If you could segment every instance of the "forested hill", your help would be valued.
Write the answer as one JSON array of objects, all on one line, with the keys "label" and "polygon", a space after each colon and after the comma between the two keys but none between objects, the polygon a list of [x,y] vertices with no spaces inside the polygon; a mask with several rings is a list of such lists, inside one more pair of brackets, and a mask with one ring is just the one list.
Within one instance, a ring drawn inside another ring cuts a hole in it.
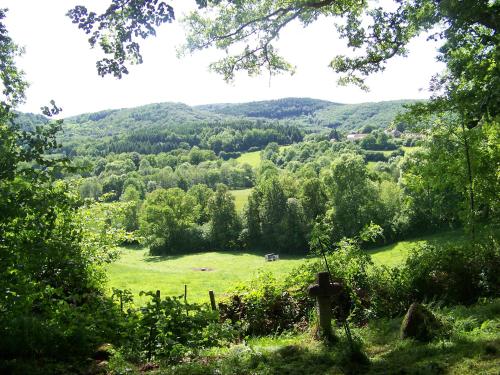
[{"label": "forested hill", "polygon": [[283,119],[311,115],[323,109],[333,106],[342,106],[339,104],[322,100],[307,98],[283,98],[283,99],[232,104],[231,103],[211,104],[199,106],[196,108],[216,113],[228,115],[250,117],[256,117],[274,119]]},{"label": "forested hill", "polygon": [[405,104],[415,103],[415,100],[402,100],[355,104],[343,104],[308,98],[286,98],[282,99],[233,104],[228,103],[222,104],[213,104],[198,106],[197,108],[219,114],[244,117],[294,120],[306,125],[315,125],[324,126],[346,130],[356,130],[368,125],[375,127],[385,128],[393,121],[398,112],[402,111]]},{"label": "forested hill", "polygon": [[[403,109],[403,105],[412,102],[407,100],[357,104],[342,104],[307,98],[287,98],[283,99],[236,104],[213,104],[193,107],[180,103],[159,103],[132,108],[107,110],[65,118],[60,140],[66,153],[71,154],[82,154],[105,155],[111,152],[118,153],[135,151],[145,154],[164,152],[177,148],[197,146],[214,150],[216,152],[242,152],[254,147],[261,149],[271,142],[286,144],[300,141],[305,133],[333,127],[346,131],[354,131],[369,125],[375,128],[385,128],[393,121],[397,113]],[[17,121],[24,126],[32,127],[38,123],[43,123],[45,119],[41,116],[21,114]]]}]

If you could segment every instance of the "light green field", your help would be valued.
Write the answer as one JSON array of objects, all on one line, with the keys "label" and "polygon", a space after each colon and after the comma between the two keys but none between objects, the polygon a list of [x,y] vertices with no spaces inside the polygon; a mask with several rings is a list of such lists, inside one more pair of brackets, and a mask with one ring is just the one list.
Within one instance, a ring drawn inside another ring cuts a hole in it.
[{"label": "light green field", "polygon": [[[184,284],[188,284],[188,300],[192,302],[199,302],[208,301],[208,291],[213,290],[218,297],[233,289],[239,282],[252,279],[260,271],[269,271],[278,279],[282,278],[295,267],[300,265],[305,259],[297,257],[282,255],[280,260],[276,262],[266,262],[262,254],[239,252],[210,252],[167,257],[149,256],[146,248],[137,249],[129,248],[122,248],[120,258],[108,267],[109,288],[130,289],[140,304],[148,299],[138,297],[141,290],[149,291],[160,289],[163,295],[184,295]],[[434,243],[459,242],[465,238],[463,231],[455,230],[417,238],[369,250],[375,264],[391,266],[395,266],[404,262],[410,249],[417,244],[425,242]],[[207,268],[206,272],[200,269]]]},{"label": "light green field", "polygon": [[404,262],[411,248],[419,244],[429,243],[432,244],[439,244],[459,242],[463,241],[466,237],[466,234],[461,230],[451,230],[443,232],[435,234],[402,241],[370,250],[368,250],[375,264],[382,265],[386,265],[390,267],[396,266]]},{"label": "light green field", "polygon": [[260,166],[261,160],[260,151],[255,151],[253,152],[248,152],[244,153],[239,157],[235,159],[238,163],[244,164],[248,164],[254,168],[256,168]]},{"label": "light green field", "polygon": [[[252,151],[254,152],[250,152],[242,153],[241,156],[235,159],[238,163],[244,164],[244,163],[248,164],[254,168],[260,167],[259,166],[261,162],[261,154],[260,156],[261,151]],[[285,146],[280,146],[280,151],[288,148],[292,146],[293,145],[283,145]]]},{"label": "light green field", "polygon": [[[208,301],[208,290],[214,290],[216,297],[233,288],[238,282],[252,279],[260,270],[271,272],[278,279],[285,276],[294,267],[300,264],[302,260],[296,257],[283,255],[279,261],[273,262],[266,262],[262,254],[252,254],[241,252],[211,252],[180,256],[161,257],[157,256],[149,256],[146,248],[138,249],[122,248],[120,258],[108,267],[109,286],[121,289],[130,289],[139,303],[144,302],[147,298],[138,298],[140,291],[161,290],[162,295],[184,295],[184,285],[188,284],[188,300],[192,302],[199,302]],[[200,270],[206,267],[206,271]]]},{"label": "light green field", "polygon": [[248,188],[250,189],[232,190],[230,192],[235,198],[235,203],[236,211],[238,212],[242,212],[244,206],[248,200],[248,196],[249,196],[252,190],[252,188]]},{"label": "light green field", "polygon": [[401,146],[401,149],[406,153],[410,153],[415,151],[421,149],[421,147],[417,147]]}]

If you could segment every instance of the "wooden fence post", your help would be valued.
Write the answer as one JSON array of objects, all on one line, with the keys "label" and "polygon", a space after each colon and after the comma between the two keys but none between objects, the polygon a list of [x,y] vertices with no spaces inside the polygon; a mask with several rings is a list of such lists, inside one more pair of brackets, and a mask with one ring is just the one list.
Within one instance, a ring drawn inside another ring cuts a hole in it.
[{"label": "wooden fence post", "polygon": [[212,310],[217,310],[215,299],[214,293],[213,290],[209,290],[209,294],[211,306]]}]

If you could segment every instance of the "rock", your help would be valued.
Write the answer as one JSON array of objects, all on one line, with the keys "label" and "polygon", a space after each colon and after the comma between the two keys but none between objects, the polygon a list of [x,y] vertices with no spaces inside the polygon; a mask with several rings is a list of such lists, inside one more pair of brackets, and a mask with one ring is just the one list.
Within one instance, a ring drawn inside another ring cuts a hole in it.
[{"label": "rock", "polygon": [[87,375],[104,375],[108,373],[108,363],[107,361],[103,361],[93,360],[87,369],[88,370],[84,373]]},{"label": "rock", "polygon": [[96,350],[92,356],[93,359],[96,360],[101,361],[105,361],[109,360],[112,355],[113,355],[114,349],[113,345],[108,343],[104,343],[106,344],[101,344]]},{"label": "rock", "polygon": [[401,326],[400,335],[401,339],[412,338],[424,342],[428,342],[435,338],[441,329],[442,325],[432,312],[422,305],[418,303],[413,303],[410,307],[404,318]]}]

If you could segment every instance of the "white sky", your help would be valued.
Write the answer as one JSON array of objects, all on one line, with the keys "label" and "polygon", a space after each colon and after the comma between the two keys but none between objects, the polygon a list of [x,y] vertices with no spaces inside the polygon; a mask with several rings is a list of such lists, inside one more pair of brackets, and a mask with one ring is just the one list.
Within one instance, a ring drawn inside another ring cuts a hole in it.
[{"label": "white sky", "polygon": [[[176,22],[161,27],[156,38],[145,40],[141,46],[144,64],[131,67],[130,74],[119,80],[112,77],[101,78],[97,74],[95,63],[101,55],[98,50],[90,50],[86,35],[64,15],[69,8],[82,3],[93,10],[101,8],[110,2],[103,0],[52,0],[48,1],[32,0],[1,0],[0,7],[9,9],[6,22],[9,31],[16,43],[26,48],[26,53],[19,61],[19,66],[25,71],[30,87],[27,92],[27,103],[18,109],[36,113],[53,98],[62,109],[64,116],[113,108],[131,107],[151,103],[173,101],[191,105],[226,102],[241,102],[289,97],[309,97],[344,103],[352,103],[429,97],[428,84],[432,75],[442,70],[442,65],[435,61],[437,45],[422,38],[413,41],[410,46],[410,55],[406,58],[396,58],[390,62],[385,72],[373,76],[367,81],[371,89],[368,93],[354,87],[340,87],[336,85],[337,75],[327,66],[335,54],[347,52],[343,42],[336,39],[332,20],[322,19],[304,30],[298,23],[285,29],[278,44],[279,50],[297,69],[296,75],[274,76],[270,82],[267,73],[260,77],[250,77],[241,73],[232,84],[225,83],[220,76],[208,71],[208,64],[220,56],[220,52],[210,49],[178,60],[175,49],[185,40],[182,26]],[[171,2],[179,19],[183,10],[194,6],[194,0],[179,0]]]}]

